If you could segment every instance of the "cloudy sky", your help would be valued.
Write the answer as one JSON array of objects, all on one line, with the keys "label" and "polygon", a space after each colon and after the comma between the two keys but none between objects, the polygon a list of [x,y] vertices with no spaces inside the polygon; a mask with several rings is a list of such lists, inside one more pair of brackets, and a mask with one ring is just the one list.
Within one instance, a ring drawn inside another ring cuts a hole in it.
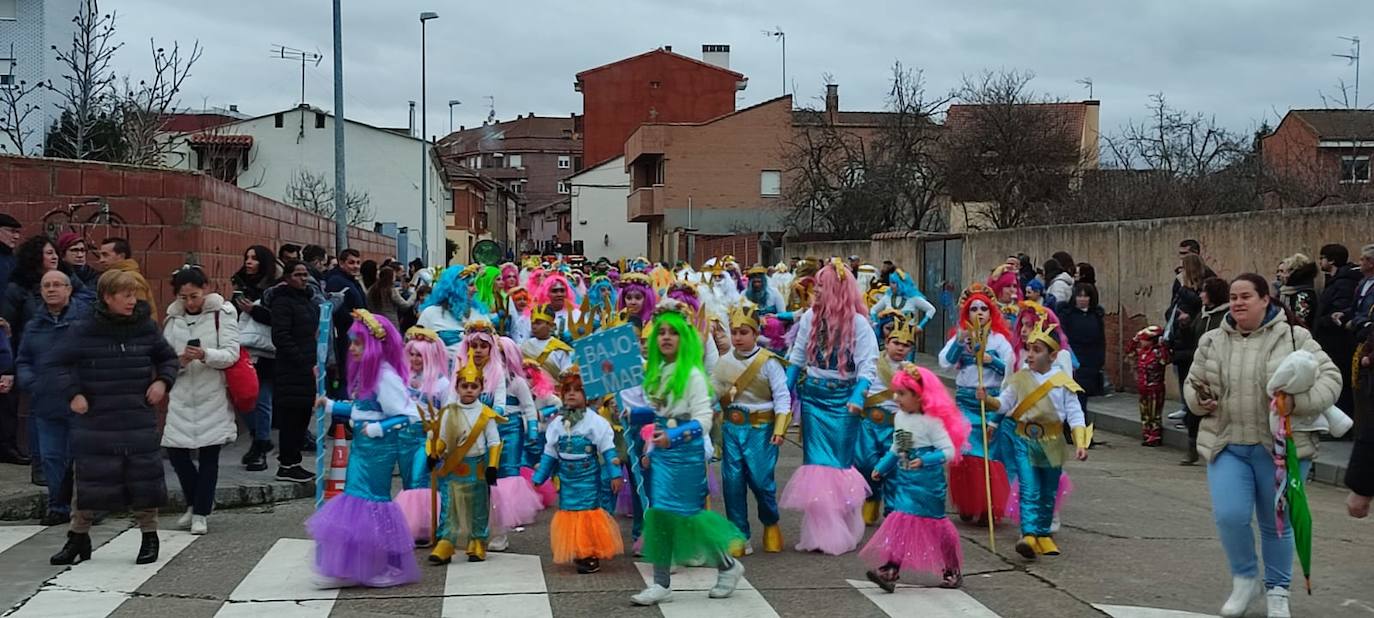
[{"label": "cloudy sky", "polygon": [[[1374,44],[1374,6],[1367,0],[1151,0],[1143,2],[983,0],[973,2],[768,0],[515,0],[480,2],[441,0],[348,0],[344,2],[345,111],[348,117],[379,125],[406,126],[408,100],[420,99],[419,11],[435,10],[441,17],[429,23],[429,132],[442,135],[448,127],[447,101],[458,98],[454,124],[479,125],[493,96],[497,115],[504,120],[520,113],[563,115],[581,110],[581,97],[572,89],[576,72],[665,45],[697,58],[703,43],[732,45],[731,65],[750,79],[738,103],[742,108],[782,93],[781,46],[762,31],[779,28],[787,34],[787,83],[800,105],[814,103],[827,73],[840,85],[842,109],[880,110],[892,61],[923,69],[930,91],[941,92],[957,87],[963,74],[1007,67],[1035,72],[1034,90],[1063,99],[1087,99],[1088,91],[1075,81],[1090,77],[1102,106],[1102,128],[1107,133],[1143,113],[1150,94],[1162,91],[1179,108],[1212,113],[1232,129],[1249,130],[1265,119],[1274,124],[1288,108],[1324,106],[1319,92],[1334,93],[1339,79],[1353,80],[1354,69],[1331,54],[1350,50],[1338,36],[1360,35]],[[299,65],[269,56],[273,43],[326,53],[323,64],[307,69],[307,100],[332,109],[331,3],[326,0],[241,0],[231,4],[164,0],[105,0],[101,6],[118,10],[118,35],[128,43],[118,59],[119,69],[137,77],[149,70],[148,38],[163,44],[199,40],[206,50],[182,98],[185,106],[237,104],[245,114],[263,114],[294,105],[299,96]],[[1364,104],[1374,103],[1374,45],[1366,45]]]}]

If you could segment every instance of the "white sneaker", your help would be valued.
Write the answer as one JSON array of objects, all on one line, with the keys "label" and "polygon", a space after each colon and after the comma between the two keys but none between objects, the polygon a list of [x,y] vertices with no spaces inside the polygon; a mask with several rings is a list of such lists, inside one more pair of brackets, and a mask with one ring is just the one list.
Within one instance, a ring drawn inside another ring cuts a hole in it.
[{"label": "white sneaker", "polygon": [[632,604],[642,606],[651,606],[672,601],[672,594],[671,590],[655,583],[639,593],[631,597]]},{"label": "white sneaker", "polygon": [[1267,614],[1268,618],[1291,618],[1289,606],[1289,590],[1285,588],[1276,587],[1271,589],[1266,593],[1267,607]]},{"label": "white sneaker", "polygon": [[315,573],[312,578],[312,583],[317,589],[326,590],[338,589],[352,587],[354,583],[345,579],[330,577],[319,573]]},{"label": "white sneaker", "polygon": [[754,554],[754,548],[752,543],[745,543],[742,553],[745,556],[750,556]]},{"label": "white sneaker", "polygon": [[1059,531],[1061,526],[1060,516],[1058,512],[1054,512],[1050,529],[1051,536]]},{"label": "white sneaker", "polygon": [[709,598],[718,599],[726,598],[732,595],[743,576],[745,568],[741,561],[735,560],[733,566],[728,569],[719,571],[717,581],[714,587],[708,593]]},{"label": "white sneaker", "polygon": [[1233,577],[1233,591],[1221,609],[1220,614],[1221,618],[1242,618],[1253,601],[1263,594],[1263,586],[1261,580],[1256,577],[1237,577]]},{"label": "white sneaker", "polygon": [[186,529],[191,526],[193,515],[193,509],[188,508],[186,512],[177,519],[176,526],[179,529]]},{"label": "white sneaker", "polygon": [[207,516],[193,515],[191,519],[190,532],[193,535],[205,535],[208,531],[208,527]]},{"label": "white sneaker", "polygon": [[509,546],[509,541],[507,535],[492,536],[487,545],[487,550],[494,552],[503,552],[507,550]]},{"label": "white sneaker", "polygon": [[1188,412],[1182,409],[1181,409],[1168,414],[1167,417],[1170,420],[1180,420],[1184,419]]}]

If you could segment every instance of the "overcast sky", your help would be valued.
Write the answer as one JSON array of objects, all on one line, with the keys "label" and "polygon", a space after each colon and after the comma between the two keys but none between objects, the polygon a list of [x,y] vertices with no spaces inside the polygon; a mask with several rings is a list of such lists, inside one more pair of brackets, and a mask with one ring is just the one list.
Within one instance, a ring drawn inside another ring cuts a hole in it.
[{"label": "overcast sky", "polygon": [[[740,108],[781,94],[781,45],[762,30],[780,28],[787,36],[787,81],[799,104],[814,104],[827,73],[839,84],[842,109],[881,110],[893,60],[924,70],[929,89],[938,93],[957,87],[962,75],[992,67],[1034,71],[1033,89],[1061,99],[1085,99],[1089,92],[1075,81],[1089,76],[1102,106],[1102,129],[1107,133],[1144,112],[1150,93],[1161,91],[1179,108],[1212,113],[1233,130],[1249,130],[1265,119],[1274,125],[1288,108],[1324,106],[1319,92],[1334,93],[1338,79],[1353,80],[1354,69],[1331,54],[1350,50],[1337,36],[1359,35],[1374,44],[1374,4],[1367,0],[1151,0],[1143,2],[984,0],[968,2],[769,0],[513,0],[480,2],[443,0],[348,0],[344,1],[345,116],[373,124],[406,126],[408,100],[420,99],[419,11],[434,10],[441,18],[429,22],[429,133],[443,135],[448,127],[447,101],[458,98],[454,124],[473,126],[487,116],[489,95],[501,120],[523,113],[562,115],[581,111],[581,96],[572,89],[576,72],[666,45],[698,59],[702,43],[732,45],[731,67],[750,78]],[[245,114],[264,114],[294,105],[299,97],[299,65],[269,56],[274,43],[325,53],[324,63],[307,69],[307,101],[332,110],[331,3],[326,0],[241,0],[235,3],[158,0],[104,0],[101,8],[118,10],[118,35],[128,44],[118,59],[118,69],[137,78],[149,70],[147,39],[188,44],[197,38],[206,50],[183,96],[183,106],[237,104]],[[1374,45],[1366,45],[1364,106],[1374,103]]]}]

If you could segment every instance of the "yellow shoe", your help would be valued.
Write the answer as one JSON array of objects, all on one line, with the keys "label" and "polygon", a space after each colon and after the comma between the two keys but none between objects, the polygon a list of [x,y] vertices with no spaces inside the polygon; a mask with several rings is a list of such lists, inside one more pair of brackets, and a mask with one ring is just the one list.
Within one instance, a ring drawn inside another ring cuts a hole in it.
[{"label": "yellow shoe", "polygon": [[1040,552],[1039,544],[1036,537],[1030,535],[1026,535],[1016,544],[1015,549],[1017,553],[1027,560],[1035,560]]},{"label": "yellow shoe", "polygon": [[441,565],[450,563],[453,556],[456,550],[453,544],[448,539],[443,539],[438,542],[428,559],[431,564]]},{"label": "yellow shoe", "polygon": [[1050,556],[1058,556],[1061,552],[1051,537],[1037,537],[1036,542],[1040,553]]},{"label": "yellow shoe", "polygon": [[763,548],[766,553],[777,553],[782,551],[783,547],[783,537],[780,528],[777,524],[765,526],[763,541]]},{"label": "yellow shoe", "polygon": [[468,562],[480,562],[485,561],[486,555],[486,550],[483,541],[476,539],[471,539],[468,545],[466,551]]},{"label": "yellow shoe", "polygon": [[880,509],[880,502],[875,499],[869,499],[864,502],[862,509],[863,518],[865,525],[870,526],[875,525],[879,519]]},{"label": "yellow shoe", "polygon": [[746,554],[745,550],[746,544],[742,543],[732,543],[728,551],[731,557],[736,559],[744,557]]}]

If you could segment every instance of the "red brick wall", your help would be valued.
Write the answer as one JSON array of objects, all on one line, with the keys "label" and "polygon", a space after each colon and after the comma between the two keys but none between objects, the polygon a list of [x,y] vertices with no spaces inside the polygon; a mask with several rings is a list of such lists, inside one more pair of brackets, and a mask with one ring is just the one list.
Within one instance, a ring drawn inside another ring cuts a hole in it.
[{"label": "red brick wall", "polygon": [[621,62],[605,69],[581,75],[584,116],[584,168],[588,168],[623,154],[625,140],[644,122],[700,122],[729,113],[735,109],[736,78],[730,74],[669,53],[652,53],[647,55]]},{"label": "red brick wall", "polygon": [[[25,236],[43,232],[54,238],[62,231],[78,231],[92,244],[108,237],[126,237],[161,306],[172,301],[168,285],[171,273],[184,263],[200,263],[219,290],[227,290],[229,277],[241,266],[243,252],[252,244],[262,244],[274,250],[283,243],[333,245],[334,222],[196,173],[54,159],[0,156],[0,212],[11,214],[23,223]],[[382,235],[350,227],[348,244],[362,253],[365,259],[381,260],[396,255],[395,241]]]},{"label": "red brick wall", "polygon": [[728,236],[698,236],[695,241],[695,250],[694,268],[700,268],[705,261],[713,257],[734,256],[736,261],[746,270],[759,262],[759,233],[748,233]]}]

